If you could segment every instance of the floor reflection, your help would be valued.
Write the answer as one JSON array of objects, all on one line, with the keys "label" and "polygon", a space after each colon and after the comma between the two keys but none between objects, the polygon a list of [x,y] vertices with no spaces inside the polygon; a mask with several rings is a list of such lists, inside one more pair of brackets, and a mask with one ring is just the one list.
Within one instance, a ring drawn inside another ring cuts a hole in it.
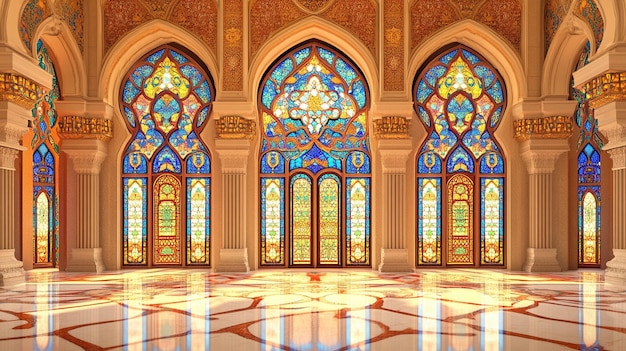
[{"label": "floor reflection", "polygon": [[538,275],[480,270],[426,270],[411,274],[380,274],[367,270],[344,271],[260,271],[249,274],[214,274],[204,271],[153,269],[95,275],[57,272],[52,270],[28,272],[27,284],[0,290],[0,350],[130,350],[135,351],[228,350],[456,350],[611,350],[626,349],[626,295],[605,289],[601,270]]}]

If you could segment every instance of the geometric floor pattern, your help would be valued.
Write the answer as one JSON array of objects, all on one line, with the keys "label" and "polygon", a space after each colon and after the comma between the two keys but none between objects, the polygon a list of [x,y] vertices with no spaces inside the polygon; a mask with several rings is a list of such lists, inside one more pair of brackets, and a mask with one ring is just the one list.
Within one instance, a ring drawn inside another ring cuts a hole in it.
[{"label": "geometric floor pattern", "polygon": [[543,274],[529,274],[499,270],[423,270],[406,274],[383,274],[369,270],[262,270],[246,274],[215,274],[205,270],[148,269],[89,274],[60,272],[53,270],[34,270],[26,273],[26,283],[0,290],[0,350],[133,350],[141,351],[214,350],[392,350],[626,350],[626,293],[609,291],[604,284],[602,271],[598,270]]}]

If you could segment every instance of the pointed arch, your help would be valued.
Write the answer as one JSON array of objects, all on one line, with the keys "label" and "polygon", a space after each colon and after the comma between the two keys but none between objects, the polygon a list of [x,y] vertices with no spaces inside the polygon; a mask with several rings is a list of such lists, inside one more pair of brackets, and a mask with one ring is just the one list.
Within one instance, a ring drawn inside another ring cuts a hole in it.
[{"label": "pointed arch", "polygon": [[262,134],[259,158],[260,180],[260,266],[321,267],[370,266],[370,213],[371,155],[366,114],[370,105],[370,93],[363,74],[347,56],[328,44],[315,40],[310,40],[292,48],[278,58],[265,73],[258,91],[258,102]]}]

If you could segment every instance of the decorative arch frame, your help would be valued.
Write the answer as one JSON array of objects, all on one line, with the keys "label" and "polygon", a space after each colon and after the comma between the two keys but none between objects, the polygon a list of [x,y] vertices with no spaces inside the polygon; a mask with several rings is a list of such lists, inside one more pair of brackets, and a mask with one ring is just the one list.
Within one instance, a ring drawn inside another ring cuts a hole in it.
[{"label": "decorative arch frame", "polygon": [[371,234],[370,195],[372,163],[366,114],[370,106],[369,89],[365,77],[356,64],[340,51],[328,44],[317,40],[308,40],[284,52],[269,66],[259,87],[258,103],[261,120],[261,144],[259,152],[259,190],[260,216],[259,258],[260,266],[322,267],[371,266]]}]

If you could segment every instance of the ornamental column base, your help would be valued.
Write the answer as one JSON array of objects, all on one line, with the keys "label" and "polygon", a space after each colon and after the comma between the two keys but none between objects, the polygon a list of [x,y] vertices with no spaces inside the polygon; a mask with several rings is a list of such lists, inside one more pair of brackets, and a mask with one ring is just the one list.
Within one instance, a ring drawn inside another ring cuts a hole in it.
[{"label": "ornamental column base", "polygon": [[562,270],[558,262],[557,257],[557,248],[527,248],[527,257],[526,262],[523,267],[524,272],[561,272]]},{"label": "ornamental column base", "polygon": [[25,282],[25,272],[23,268],[23,262],[16,259],[14,254],[15,250],[13,249],[4,249],[0,251],[0,287],[16,285]]},{"label": "ornamental column base", "polygon": [[219,263],[214,270],[215,272],[222,273],[226,272],[231,273],[246,273],[250,271],[248,261],[247,249],[220,249],[220,259]]},{"label": "ornamental column base", "polygon": [[381,262],[379,266],[379,272],[414,272],[414,270],[408,263],[408,249],[386,249],[382,248],[381,251]]},{"label": "ornamental column base", "polygon": [[613,249],[614,258],[607,263],[607,267],[605,271],[605,277],[604,281],[607,289],[613,291],[626,291],[626,249]]},{"label": "ornamental column base", "polygon": [[102,248],[73,248],[70,257],[66,270],[68,272],[95,272],[100,273],[104,272],[105,268],[102,258]]}]

